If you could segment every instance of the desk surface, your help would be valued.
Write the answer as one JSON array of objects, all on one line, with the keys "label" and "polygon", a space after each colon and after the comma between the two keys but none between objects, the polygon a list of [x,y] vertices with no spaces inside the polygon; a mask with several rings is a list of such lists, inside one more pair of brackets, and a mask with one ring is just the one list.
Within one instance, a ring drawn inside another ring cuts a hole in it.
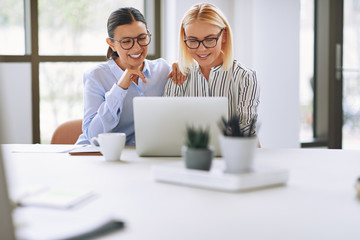
[{"label": "desk surface", "polygon": [[[49,186],[69,186],[90,189],[99,194],[98,198],[81,207],[85,209],[94,209],[94,213],[98,211],[108,211],[123,219],[127,223],[124,230],[106,236],[101,239],[211,239],[315,239],[353,239],[360,240],[360,201],[354,188],[354,182],[360,175],[360,151],[352,150],[306,149],[258,149],[256,153],[256,165],[290,169],[288,185],[246,192],[231,193],[208,190],[155,182],[151,173],[151,165],[182,160],[178,158],[139,158],[133,149],[125,149],[122,154],[122,162],[105,162],[102,156],[71,156],[65,153],[10,153],[14,145],[5,145],[6,159],[11,170],[10,185],[15,186],[26,184],[45,184]],[[19,149],[22,145],[15,145]]]}]

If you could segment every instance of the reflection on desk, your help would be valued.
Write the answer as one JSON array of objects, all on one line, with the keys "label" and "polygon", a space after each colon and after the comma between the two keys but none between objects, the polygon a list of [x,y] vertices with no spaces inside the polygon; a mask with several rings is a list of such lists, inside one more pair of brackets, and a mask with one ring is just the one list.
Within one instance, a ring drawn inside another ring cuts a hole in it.
[{"label": "reflection on desk", "polygon": [[[88,203],[82,209],[91,209],[95,214],[108,211],[126,221],[126,228],[122,231],[112,233],[101,239],[239,239],[341,239],[360,240],[360,229],[357,225],[360,221],[360,203],[354,188],[354,182],[360,174],[360,151],[316,149],[256,149],[256,166],[282,168],[289,169],[290,177],[287,186],[262,189],[257,191],[230,193],[159,183],[153,180],[151,167],[163,163],[181,161],[181,158],[139,158],[133,149],[124,149],[121,162],[105,162],[102,156],[71,156],[66,153],[51,154],[41,153],[13,153],[7,151],[6,158],[10,171],[10,183],[12,191],[24,184],[42,184],[46,182],[49,186],[60,187],[68,186],[94,190],[100,197]],[[6,150],[12,149],[15,145],[5,145]]]}]

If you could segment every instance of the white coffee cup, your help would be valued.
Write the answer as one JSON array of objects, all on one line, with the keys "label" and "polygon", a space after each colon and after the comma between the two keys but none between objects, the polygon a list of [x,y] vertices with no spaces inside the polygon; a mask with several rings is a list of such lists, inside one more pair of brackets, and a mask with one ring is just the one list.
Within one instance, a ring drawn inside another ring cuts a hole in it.
[{"label": "white coffee cup", "polygon": [[[101,133],[97,137],[93,137],[90,141],[91,144],[95,146],[100,145],[100,149],[106,161],[113,161],[120,160],[121,153],[125,145],[126,139],[126,134],[124,133]],[[95,143],[97,142],[98,144]]]}]

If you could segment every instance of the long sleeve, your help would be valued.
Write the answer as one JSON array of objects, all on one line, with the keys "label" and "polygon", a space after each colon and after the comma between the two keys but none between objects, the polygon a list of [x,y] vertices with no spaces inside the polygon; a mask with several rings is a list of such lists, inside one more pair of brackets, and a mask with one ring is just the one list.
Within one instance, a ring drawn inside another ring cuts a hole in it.
[{"label": "long sleeve", "polygon": [[[240,125],[241,129],[247,133],[250,129],[250,125],[252,120],[257,117],[257,109],[260,102],[259,98],[260,96],[260,91],[259,86],[255,72],[250,70],[235,72],[239,69],[235,69],[234,73],[236,74],[235,80],[235,84],[236,90],[235,92],[236,96],[234,96],[236,101],[236,112],[240,117]],[[254,128],[251,134],[255,134],[255,130]]]},{"label": "long sleeve", "polygon": [[89,74],[84,74],[84,108],[83,131],[87,139],[91,139],[92,137],[96,136],[100,133],[109,132],[118,125],[120,116],[127,91],[119,87],[115,83],[112,87],[107,93],[105,88],[101,85],[99,81]]}]

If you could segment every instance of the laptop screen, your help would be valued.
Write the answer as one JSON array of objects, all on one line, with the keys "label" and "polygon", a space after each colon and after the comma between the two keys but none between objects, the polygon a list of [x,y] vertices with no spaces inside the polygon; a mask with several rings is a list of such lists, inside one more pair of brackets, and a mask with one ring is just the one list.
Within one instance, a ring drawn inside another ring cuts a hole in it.
[{"label": "laptop screen", "polygon": [[134,100],[134,118],[136,145],[136,151],[139,156],[181,156],[181,149],[185,142],[186,125],[191,125],[197,127],[205,127],[210,129],[210,145],[215,147],[214,154],[219,157],[221,153],[218,138],[220,134],[218,123],[223,115],[226,119],[228,115],[228,99],[225,97],[136,97]]}]

